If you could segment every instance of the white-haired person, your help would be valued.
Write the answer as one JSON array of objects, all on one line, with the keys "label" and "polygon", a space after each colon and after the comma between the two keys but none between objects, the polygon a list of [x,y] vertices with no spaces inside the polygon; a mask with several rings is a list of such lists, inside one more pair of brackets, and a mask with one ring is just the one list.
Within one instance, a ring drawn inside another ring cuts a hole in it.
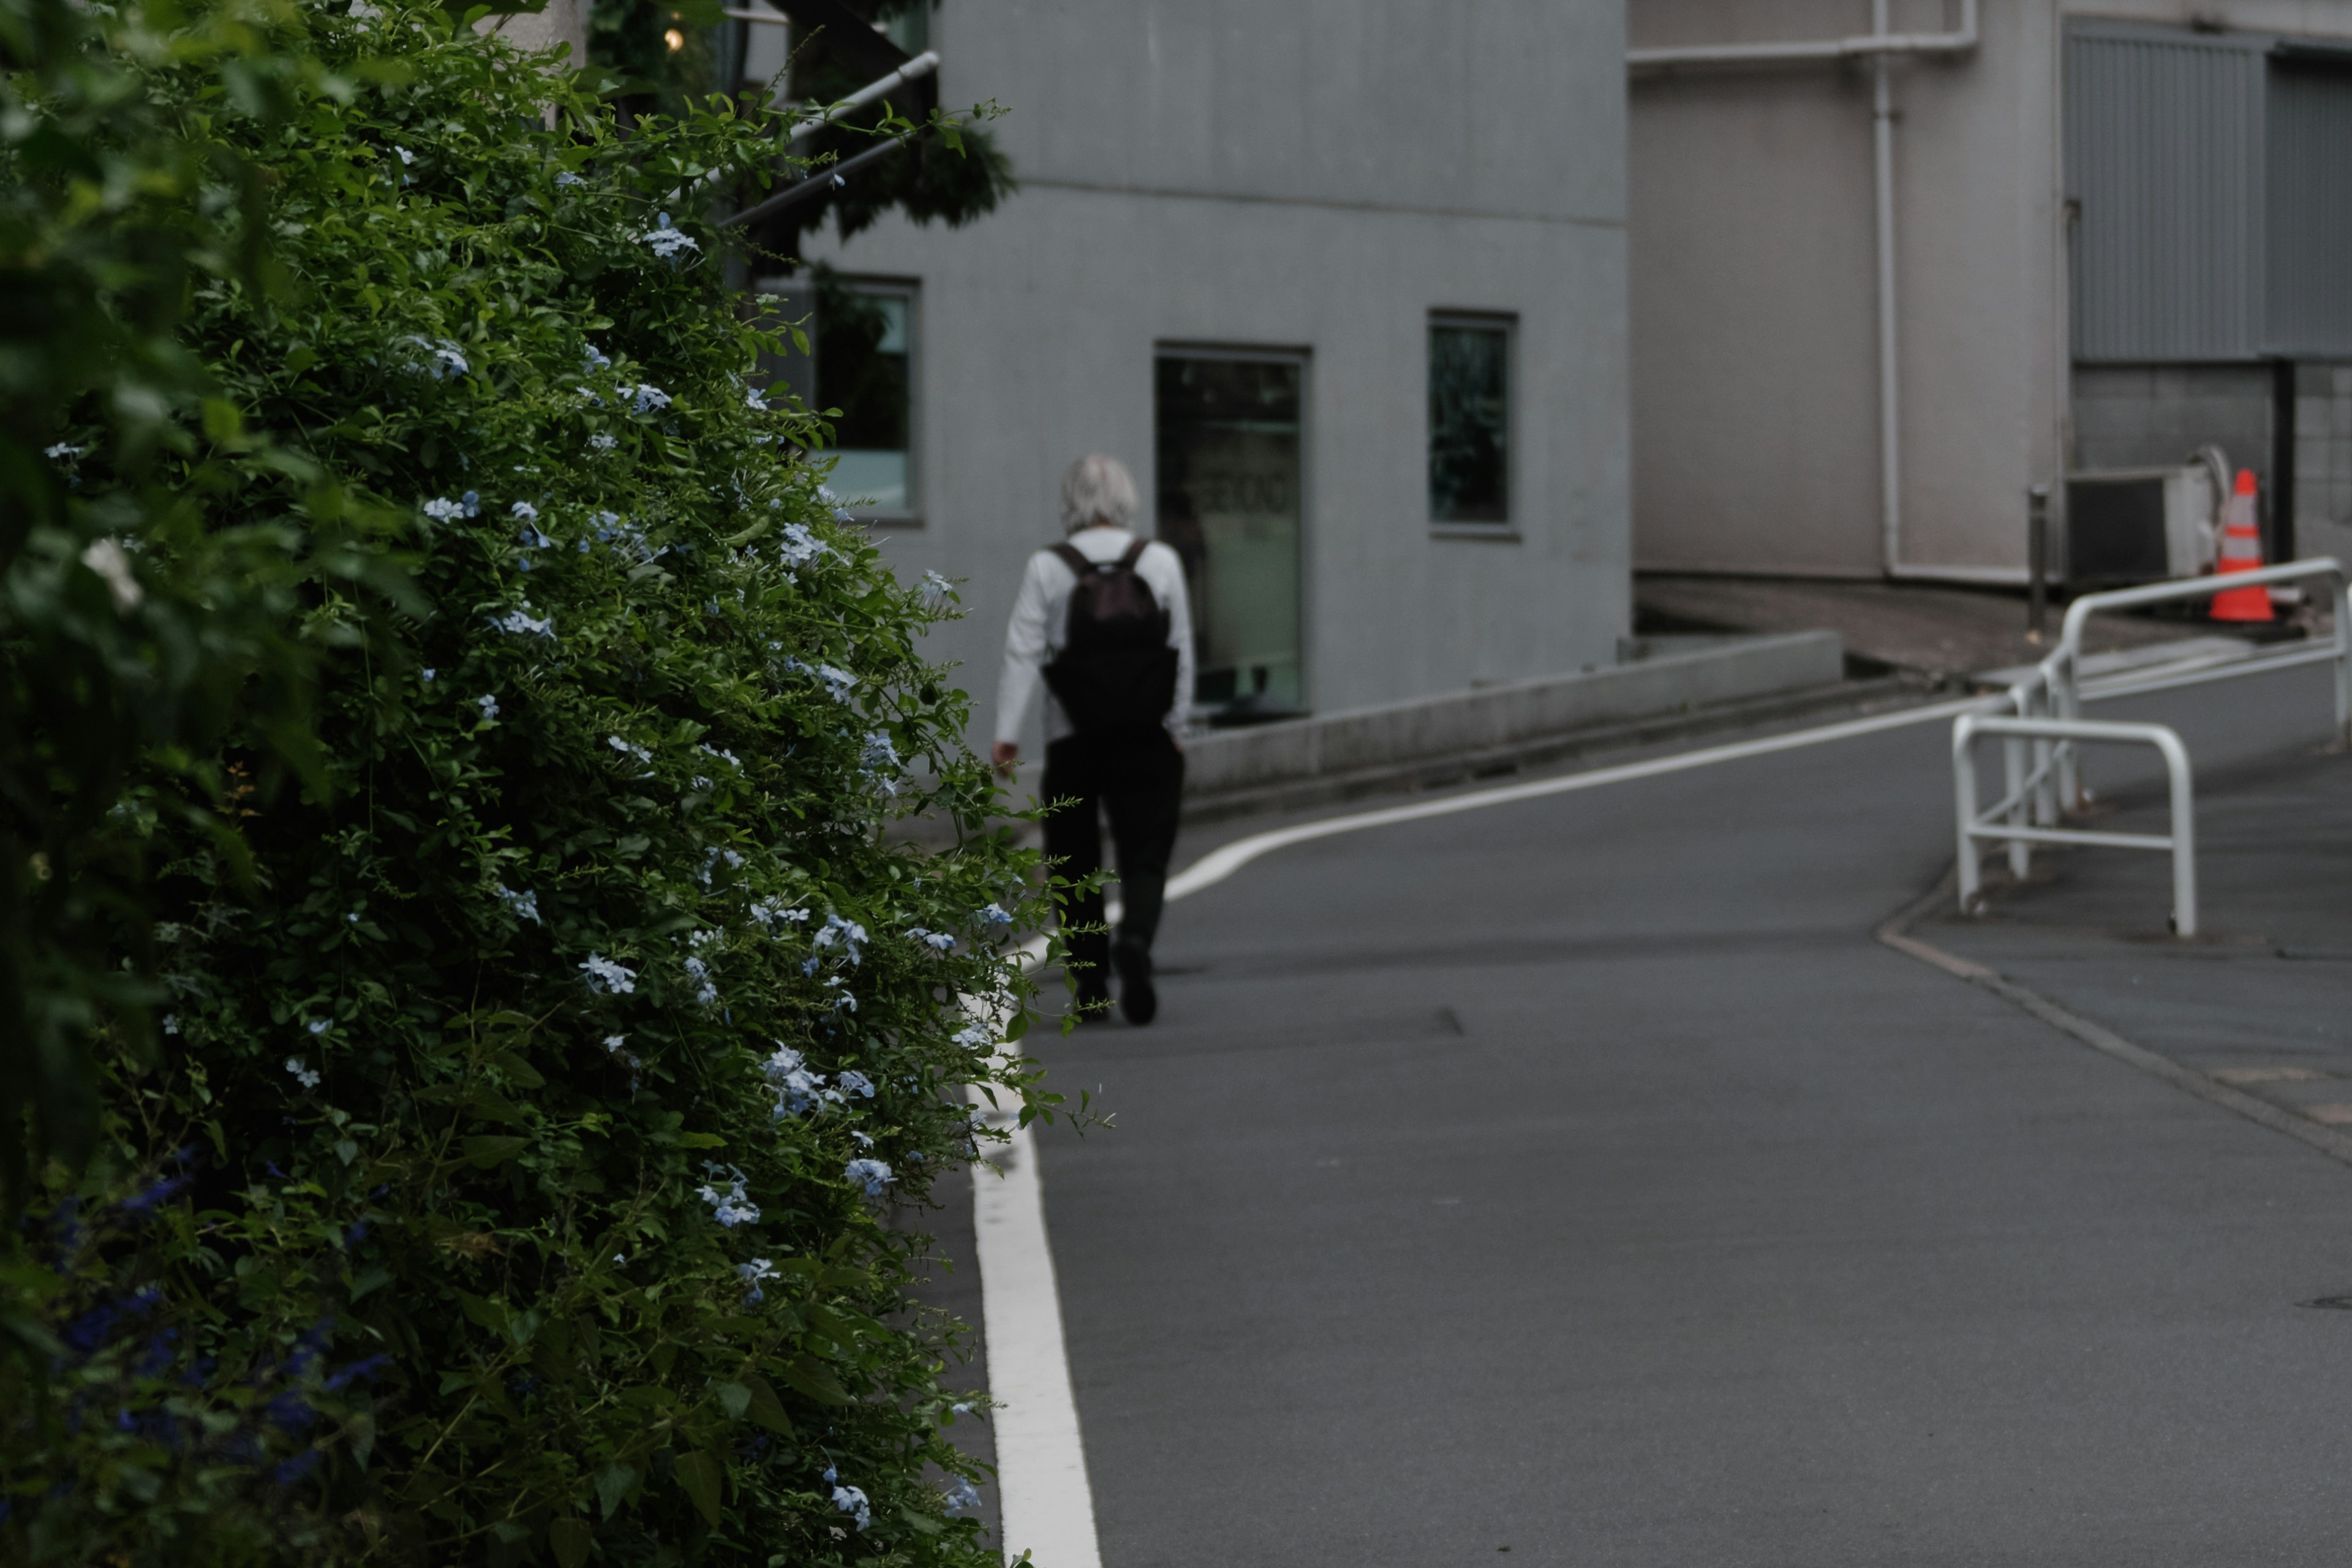
[{"label": "white-haired person", "polygon": [[1181,738],[1194,675],[1190,612],[1182,563],[1173,549],[1134,533],[1138,490],[1127,468],[1113,458],[1092,454],[1073,464],[1063,480],[1059,502],[1065,542],[1032,555],[1008,625],[992,761],[1008,777],[1017,762],[1019,736],[1040,684],[1045,686],[1045,763],[1038,798],[1055,806],[1045,819],[1045,847],[1056,873],[1075,879],[1091,875],[1103,865],[1101,818],[1108,815],[1123,909],[1116,934],[1103,931],[1105,903],[1100,892],[1075,900],[1062,911],[1065,928],[1097,928],[1069,938],[1070,972],[1081,1016],[1100,1017],[1108,1009],[1110,972],[1119,976],[1121,1010],[1132,1024],[1148,1024],[1158,1011],[1150,953],[1164,902],[1164,885],[1177,826],[1183,773]]}]

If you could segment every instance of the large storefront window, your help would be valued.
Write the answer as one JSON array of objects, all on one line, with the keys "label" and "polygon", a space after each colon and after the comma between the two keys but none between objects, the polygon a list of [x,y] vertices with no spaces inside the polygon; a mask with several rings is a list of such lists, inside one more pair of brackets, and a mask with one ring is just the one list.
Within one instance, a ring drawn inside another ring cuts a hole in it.
[{"label": "large storefront window", "polygon": [[1214,723],[1245,723],[1294,715],[1305,710],[1301,597],[1302,424],[1304,362],[1296,355],[1240,356],[1168,352],[1158,360],[1155,389],[1159,534],[1184,558],[1193,604],[1198,673],[1195,699]]}]

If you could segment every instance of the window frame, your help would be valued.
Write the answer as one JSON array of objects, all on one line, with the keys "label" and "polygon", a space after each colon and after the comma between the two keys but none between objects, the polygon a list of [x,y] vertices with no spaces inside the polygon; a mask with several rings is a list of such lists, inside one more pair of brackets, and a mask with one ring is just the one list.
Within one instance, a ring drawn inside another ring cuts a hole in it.
[{"label": "window frame", "polygon": [[[834,285],[860,294],[887,294],[904,301],[907,371],[907,506],[898,510],[850,510],[852,521],[872,527],[916,530],[925,527],[922,448],[923,434],[921,289],[919,279],[894,277],[835,274]],[[777,297],[782,303],[771,306],[779,323],[805,319],[810,330],[810,352],[804,362],[811,412],[820,412],[827,404],[820,373],[823,324],[814,279],[805,271],[754,279],[747,293]],[[803,389],[781,375],[770,383],[775,390],[799,392]],[[825,457],[840,450],[835,446],[814,455]]]},{"label": "window frame", "polygon": [[[1520,539],[1520,380],[1519,315],[1514,311],[1478,309],[1438,308],[1427,311],[1423,335],[1422,408],[1424,415],[1421,488],[1425,523],[1432,537],[1514,541]],[[1496,520],[1442,520],[1433,516],[1430,493],[1435,429],[1430,416],[1429,382],[1433,364],[1434,332],[1448,328],[1499,331],[1503,337],[1504,400],[1503,518]]]}]

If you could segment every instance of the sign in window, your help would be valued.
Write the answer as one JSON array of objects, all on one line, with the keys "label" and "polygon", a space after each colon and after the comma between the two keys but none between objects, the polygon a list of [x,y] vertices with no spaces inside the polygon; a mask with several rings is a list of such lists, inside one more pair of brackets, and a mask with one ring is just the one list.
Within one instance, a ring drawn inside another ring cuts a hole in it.
[{"label": "sign in window", "polygon": [[1197,668],[1196,702],[1213,723],[1248,723],[1298,714],[1306,706],[1302,656],[1301,571],[1303,362],[1297,356],[1228,356],[1164,353],[1157,362],[1155,392],[1158,532],[1183,559],[1193,608]]},{"label": "sign in window", "polygon": [[1507,321],[1433,319],[1428,336],[1429,501],[1431,521],[1441,523],[1504,524],[1509,522],[1510,329]]}]

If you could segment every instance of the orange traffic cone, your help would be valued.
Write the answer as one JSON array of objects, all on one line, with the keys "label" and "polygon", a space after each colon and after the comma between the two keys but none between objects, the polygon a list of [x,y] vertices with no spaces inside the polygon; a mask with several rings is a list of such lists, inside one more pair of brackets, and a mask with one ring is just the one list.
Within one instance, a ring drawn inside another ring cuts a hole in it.
[{"label": "orange traffic cone", "polygon": [[[2251,470],[2241,469],[2237,476],[2233,493],[2223,511],[2223,536],[2215,572],[2219,574],[2255,570],[2263,564],[2255,510],[2256,479]],[[2267,587],[2256,585],[2222,590],[2211,598],[2209,614],[2213,621],[2242,623],[2265,623],[2273,621],[2273,614]]]}]

